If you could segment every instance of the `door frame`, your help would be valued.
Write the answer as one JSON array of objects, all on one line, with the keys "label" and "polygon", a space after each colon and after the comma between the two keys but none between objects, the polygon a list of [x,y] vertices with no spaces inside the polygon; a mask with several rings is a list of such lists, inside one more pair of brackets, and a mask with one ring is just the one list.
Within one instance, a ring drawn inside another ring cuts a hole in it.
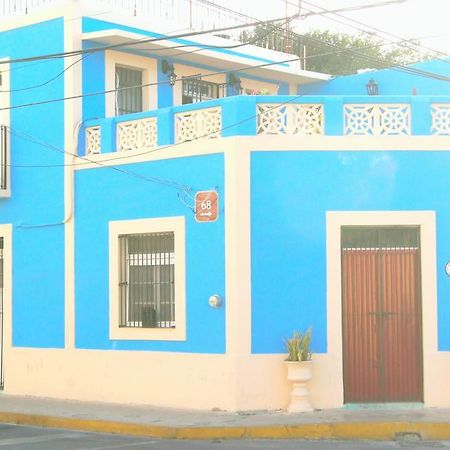
[{"label": "door frame", "polygon": [[327,354],[334,361],[333,365],[336,369],[334,389],[338,390],[339,402],[342,406],[344,402],[343,369],[343,346],[342,323],[341,258],[341,226],[378,226],[389,225],[393,226],[412,225],[419,226],[421,247],[420,252],[421,264],[420,268],[422,309],[422,342],[423,364],[423,393],[425,406],[431,393],[440,387],[433,384],[434,373],[433,362],[438,349],[437,332],[437,293],[436,260],[436,227],[434,211],[397,211],[339,212],[329,211],[326,215],[327,241]]},{"label": "door frame", "polygon": [[3,239],[3,287],[4,285],[3,294],[3,360],[4,390],[6,389],[7,379],[7,363],[12,345],[12,225],[8,224],[0,224],[0,235]]}]

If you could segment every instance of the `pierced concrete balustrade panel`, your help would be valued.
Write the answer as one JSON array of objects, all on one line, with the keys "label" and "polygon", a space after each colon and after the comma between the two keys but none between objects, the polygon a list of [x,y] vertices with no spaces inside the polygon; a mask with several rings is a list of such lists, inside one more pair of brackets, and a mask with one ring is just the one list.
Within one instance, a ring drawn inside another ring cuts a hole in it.
[{"label": "pierced concrete balustrade panel", "polygon": [[344,119],[345,135],[384,135],[388,136],[399,135],[411,135],[411,113],[410,106],[406,104],[348,104],[344,106]]},{"label": "pierced concrete balustrade panel", "polygon": [[90,155],[99,154],[101,151],[101,126],[94,126],[86,128],[86,155]]},{"label": "pierced concrete balustrade panel", "polygon": [[151,117],[153,118],[148,118],[117,123],[117,152],[137,150],[149,150],[157,147],[158,132],[157,125],[157,117]]},{"label": "pierced concrete balustrade panel", "polygon": [[319,104],[257,104],[257,134],[276,135],[324,135],[324,119],[323,106]]},{"label": "pierced concrete balustrade panel", "polygon": [[209,108],[183,112],[175,114],[175,139],[176,143],[186,142],[198,139],[206,138],[208,139],[221,137],[222,119],[221,107],[215,107],[213,108]]},{"label": "pierced concrete balustrade panel", "polygon": [[432,128],[431,133],[434,135],[450,135],[450,103],[445,104],[432,104],[431,108],[432,120]]}]

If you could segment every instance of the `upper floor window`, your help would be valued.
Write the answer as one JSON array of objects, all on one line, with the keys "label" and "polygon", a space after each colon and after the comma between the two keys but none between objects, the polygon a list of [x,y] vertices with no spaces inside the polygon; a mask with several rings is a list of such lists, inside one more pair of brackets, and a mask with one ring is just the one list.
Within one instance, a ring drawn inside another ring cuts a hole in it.
[{"label": "upper floor window", "polygon": [[122,115],[131,113],[142,112],[143,110],[143,90],[142,86],[143,82],[143,75],[141,70],[128,68],[119,66],[116,66],[115,71],[115,85],[117,90],[116,93],[116,115]]},{"label": "upper floor window", "polygon": [[226,96],[226,84],[220,84],[202,80],[200,76],[195,78],[182,79],[182,104],[189,104],[214,99],[221,98]]}]

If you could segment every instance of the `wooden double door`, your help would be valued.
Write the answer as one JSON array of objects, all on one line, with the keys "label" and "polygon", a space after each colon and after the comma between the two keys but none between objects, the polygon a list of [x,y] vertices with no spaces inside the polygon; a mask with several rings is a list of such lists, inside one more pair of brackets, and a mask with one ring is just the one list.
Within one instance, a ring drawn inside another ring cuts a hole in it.
[{"label": "wooden double door", "polygon": [[419,227],[342,227],[341,233],[342,255],[342,300],[344,399],[345,403],[398,402],[423,402],[422,338],[420,268],[420,239]]}]

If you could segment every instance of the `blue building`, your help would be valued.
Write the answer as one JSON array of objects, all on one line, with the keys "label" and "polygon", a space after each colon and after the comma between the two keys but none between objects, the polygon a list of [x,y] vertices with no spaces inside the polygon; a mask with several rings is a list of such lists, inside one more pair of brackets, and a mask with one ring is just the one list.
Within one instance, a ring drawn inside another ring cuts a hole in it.
[{"label": "blue building", "polygon": [[[2,384],[6,393],[76,399],[208,409],[244,410],[286,408],[290,388],[286,380],[284,340],[294,331],[313,327],[313,378],[309,385],[314,408],[339,407],[347,403],[413,402],[431,406],[450,406],[447,374],[450,370],[449,279],[448,275],[450,211],[445,193],[450,186],[450,71],[446,61],[425,62],[412,74],[392,69],[339,78],[305,71],[288,55],[247,45],[242,47],[223,37],[168,33],[128,11],[115,16],[75,0],[9,17],[0,24],[1,122],[0,215],[0,290],[2,302]],[[368,96],[365,88],[371,78],[378,84],[379,95]]]}]

